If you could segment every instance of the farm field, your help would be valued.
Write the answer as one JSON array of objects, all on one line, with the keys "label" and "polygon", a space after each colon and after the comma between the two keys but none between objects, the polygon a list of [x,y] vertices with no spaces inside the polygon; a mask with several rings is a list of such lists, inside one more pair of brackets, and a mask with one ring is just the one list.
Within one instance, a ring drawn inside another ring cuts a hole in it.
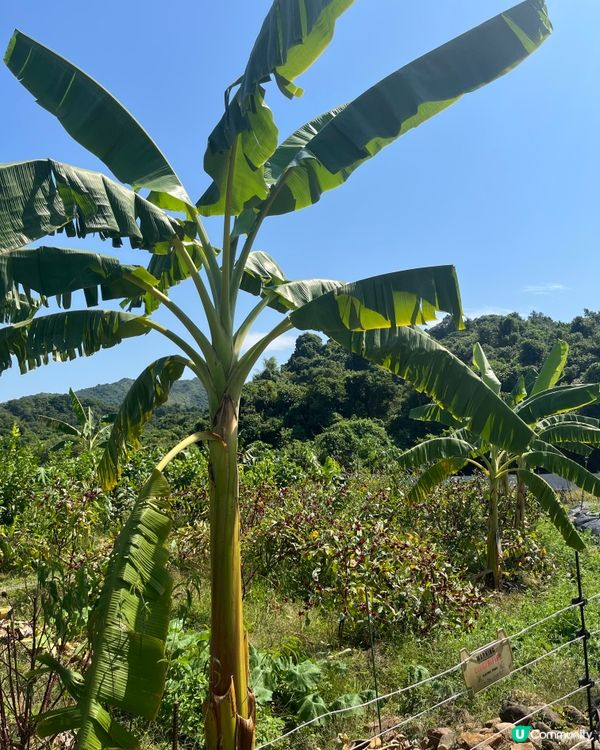
[{"label": "farm field", "polygon": [[600,75],[597,38],[600,8],[590,1],[524,0],[506,9],[501,1],[393,3],[353,0],[263,0],[163,7],[159,2],[84,5],[65,0],[34,9],[10,3],[0,16],[2,141],[11,151],[0,172],[0,750],[519,750],[594,750],[600,737],[600,339],[597,185],[600,100],[589,95]]}]

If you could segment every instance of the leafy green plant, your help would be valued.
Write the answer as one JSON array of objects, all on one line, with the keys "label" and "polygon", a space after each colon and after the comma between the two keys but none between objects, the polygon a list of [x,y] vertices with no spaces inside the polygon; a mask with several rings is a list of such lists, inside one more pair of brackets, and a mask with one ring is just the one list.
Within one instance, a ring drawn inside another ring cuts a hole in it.
[{"label": "leafy green plant", "polygon": [[6,437],[0,438],[0,450],[2,457],[0,464],[0,526],[11,523],[17,513],[23,509],[30,491],[35,484],[35,470],[36,456],[31,447],[25,444],[21,437],[21,433],[17,425],[13,424],[10,435]]},{"label": "leafy green plant", "polygon": [[[212,431],[222,438],[210,444],[212,628],[210,693],[206,709],[207,748],[247,748],[254,743],[254,698],[248,688],[247,644],[243,621],[239,539],[237,440],[241,387],[270,343],[291,328],[322,331],[350,350],[392,370],[444,404],[458,417],[470,420],[472,430],[504,446],[509,439],[528,444],[530,430],[466,368],[426,334],[409,326],[433,320],[438,310],[450,313],[460,327],[462,311],[454,267],[447,266],[396,272],[351,283],[318,279],[292,281],[270,256],[253,248],[263,220],[317,203],[323,193],[344,183],[353,171],[391,142],[469,93],[505,74],[529,56],[548,36],[551,30],[543,0],[527,0],[389,75],[353,101],[318,116],[281,143],[262,85],[272,78],[288,97],[302,93],[293,81],[313,63],[331,40],[337,18],[351,5],[351,0],[275,0],[265,19],[242,76],[227,88],[225,113],[209,136],[204,165],[212,182],[198,201],[192,201],[166,158],[129,112],[93,79],[56,54],[17,30],[6,51],[5,63],[42,106],[57,117],[68,133],[100,159],[127,188],[104,175],[45,159],[0,166],[0,188],[5,198],[0,216],[0,304],[4,317],[19,321],[0,330],[0,369],[8,368],[14,356],[23,372],[54,359],[91,354],[153,330],[167,337],[180,353],[152,362],[135,381],[118,412],[98,471],[105,489],[114,486],[131,445],[135,446],[150,414],[167,400],[170,389],[188,367],[206,388]],[[119,263],[118,259],[87,251],[44,246],[25,247],[58,230],[83,237],[95,232],[119,245],[124,239],[153,253],[148,269]],[[101,309],[83,309],[24,318],[14,305],[22,288],[69,308],[73,291],[84,291],[86,306],[94,308],[99,300],[122,299],[145,306],[143,314]],[[209,335],[167,295],[169,288],[191,278],[201,303]],[[242,347],[258,316],[268,305],[284,314],[281,322],[242,355]],[[200,216],[224,216],[221,249],[210,242]],[[240,289],[260,299],[235,331],[236,309]],[[150,316],[162,304],[184,329],[183,337]],[[91,747],[88,709],[78,736],[78,749]],[[109,740],[119,745],[133,742],[127,734]],[[487,418],[494,407],[500,418]],[[136,705],[144,714],[152,708]]]},{"label": "leafy green plant", "polygon": [[54,417],[42,416],[43,420],[67,437],[55,447],[61,447],[67,442],[72,441],[79,445],[83,451],[92,454],[96,448],[104,447],[111,428],[111,424],[103,424],[103,420],[95,415],[91,407],[84,408],[76,393],[70,387],[69,394],[73,413],[77,422],[78,426]]},{"label": "leafy green plant", "polygon": [[[388,633],[409,630],[419,632],[445,627],[469,627],[482,600],[480,592],[460,574],[466,563],[450,555],[430,531],[414,531],[409,518],[414,509],[399,509],[400,500],[385,489],[369,490],[357,475],[340,486],[304,485],[301,490],[291,487],[263,499],[263,510],[255,525],[246,531],[243,540],[244,570],[249,577],[259,575],[267,579],[284,595],[302,601],[308,617],[312,608],[320,606],[334,613],[338,617],[339,633],[364,644],[368,642],[367,592],[371,601],[372,617],[376,630]],[[437,514],[436,524],[443,523],[443,514]]]},{"label": "leafy green plant", "polygon": [[[433,438],[422,442],[402,455],[399,463],[406,468],[427,467],[409,493],[409,500],[423,498],[438,484],[468,465],[476,467],[487,478],[489,508],[487,546],[487,565],[496,588],[500,587],[502,555],[499,518],[499,497],[506,486],[510,475],[514,475],[518,483],[518,516],[523,517],[524,488],[529,489],[558,529],[569,546],[581,552],[585,545],[575,530],[556,493],[548,482],[534,472],[539,469],[560,475],[596,497],[600,496],[600,481],[591,473],[561,452],[559,446],[585,454],[591,445],[600,445],[600,421],[572,415],[573,411],[600,399],[600,384],[556,386],[565,368],[568,351],[567,343],[558,340],[539,373],[533,373],[528,384],[523,375],[507,399],[517,415],[530,425],[535,437],[524,450],[517,445],[502,447],[471,432],[465,424],[435,403],[411,411],[411,417],[439,422],[452,428],[449,436]],[[473,364],[490,390],[500,394],[501,385],[480,346],[477,342],[473,348]]]},{"label": "leafy green plant", "polygon": [[[348,716],[361,710],[352,708],[374,697],[374,693],[370,690],[342,695],[330,702],[323,696],[330,691],[328,676],[331,671],[345,668],[343,662],[325,659],[316,661],[304,657],[294,650],[285,649],[280,654],[251,648],[249,656],[250,681],[257,703],[258,715],[265,718],[268,727],[263,728],[262,742],[273,739],[284,731],[285,727],[311,721],[318,725],[324,725],[328,719],[320,717],[331,710],[348,709]],[[202,706],[209,690],[208,676],[210,656],[209,645],[210,635],[208,631],[194,631],[185,629],[182,622],[176,620],[171,622],[167,639],[168,671],[164,700],[160,718],[166,729],[171,727],[172,716],[176,706],[179,718],[179,740],[186,742],[200,742],[204,724]]]}]

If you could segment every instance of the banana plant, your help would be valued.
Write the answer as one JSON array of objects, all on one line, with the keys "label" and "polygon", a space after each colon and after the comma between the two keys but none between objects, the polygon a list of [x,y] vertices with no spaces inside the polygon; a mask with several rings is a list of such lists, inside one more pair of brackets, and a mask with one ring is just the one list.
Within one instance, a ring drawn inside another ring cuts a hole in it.
[{"label": "banana plant", "polygon": [[[212,627],[209,698],[205,710],[206,747],[225,750],[254,747],[255,701],[249,685],[248,648],[242,605],[237,441],[240,397],[243,384],[270,343],[292,328],[321,331],[350,350],[393,371],[436,400],[477,434],[506,449],[515,442],[524,450],[532,436],[530,428],[467,367],[417,327],[447,311],[462,328],[462,310],[455,270],[451,265],[393,272],[349,283],[323,279],[291,280],[271,256],[253,248],[264,219],[308,207],[349,178],[353,171],[393,141],[474,90],[500,77],[528,57],[550,35],[551,27],[543,0],[527,0],[386,76],[354,100],[323,113],[280,142],[273,116],[265,100],[270,80],[289,98],[302,94],[294,80],[314,62],[331,40],[337,20],[353,0],[275,0],[266,16],[242,74],[225,92],[225,112],[209,136],[203,164],[211,182],[198,201],[192,201],[167,159],[135,119],[111,94],[71,63],[17,30],[10,42],[4,60],[16,77],[77,141],[104,162],[115,178],[48,159],[0,165],[0,297],[3,317],[14,322],[0,330],[0,372],[16,360],[23,373],[49,361],[86,356],[154,330],[167,338],[178,352],[149,364],[131,387],[117,415],[97,472],[104,487],[111,488],[151,412],[167,400],[170,388],[187,368],[199,378],[207,392],[212,434],[219,437],[210,441],[210,538]],[[95,233],[118,248],[124,240],[152,254],[148,265],[129,265],[91,250],[30,244],[61,231],[81,239]],[[282,313],[281,322],[245,351],[243,346],[255,322],[267,306]],[[181,309],[168,294],[171,288],[186,280],[195,287],[202,311]],[[222,243],[213,245],[202,220],[203,216],[222,216]],[[95,741],[89,731],[78,733],[77,749],[107,746],[100,729]],[[151,317],[160,305],[172,315],[180,333]],[[241,291],[258,298],[244,317],[237,311]],[[123,309],[97,307],[100,299],[122,301]],[[38,310],[50,301],[66,309],[40,315]],[[70,311],[73,294],[80,291],[85,306]],[[111,748],[122,741],[112,736]]]},{"label": "banana plant", "polygon": [[85,408],[75,392],[70,387],[69,394],[72,410],[79,426],[77,426],[58,418],[42,415],[41,419],[67,437],[53,448],[61,447],[69,440],[78,443],[84,451],[92,454],[96,448],[101,447],[105,442],[111,429],[111,424],[102,424],[102,420],[96,417],[91,407]]},{"label": "banana plant", "polygon": [[[474,467],[483,473],[488,483],[488,503],[487,569],[492,573],[495,588],[500,588],[502,556],[498,504],[500,494],[507,487],[509,475],[513,475],[517,483],[517,512],[523,520],[526,491],[530,491],[546,512],[569,546],[577,550],[583,549],[583,542],[575,530],[556,493],[548,482],[535,472],[539,469],[558,475],[600,498],[600,480],[562,452],[561,448],[584,455],[600,444],[600,420],[573,415],[572,411],[600,400],[600,384],[555,386],[563,373],[568,353],[567,343],[558,339],[538,375],[530,372],[527,377],[521,376],[515,388],[506,398],[515,413],[529,425],[535,437],[524,450],[518,444],[502,446],[473,433],[467,424],[437,404],[429,404],[411,409],[410,416],[416,419],[438,422],[448,428],[448,434],[424,441],[401,455],[401,465],[412,469],[427,466],[409,492],[408,500],[422,500],[436,486],[468,465]],[[480,375],[482,382],[493,392],[500,395],[501,386],[480,344],[476,343],[473,348],[473,367]]]}]

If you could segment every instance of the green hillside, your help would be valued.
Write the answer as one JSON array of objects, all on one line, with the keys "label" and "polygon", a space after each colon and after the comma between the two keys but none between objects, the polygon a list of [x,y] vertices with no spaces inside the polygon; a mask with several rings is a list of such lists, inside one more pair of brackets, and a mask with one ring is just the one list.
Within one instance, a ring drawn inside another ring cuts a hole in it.
[{"label": "green hillside", "polygon": [[[44,440],[57,434],[40,419],[42,415],[73,422],[73,415],[68,394],[41,393],[0,403],[0,434],[6,434],[16,421],[24,434]],[[154,417],[148,425],[145,432],[146,439],[155,442],[162,431],[172,432],[174,436],[185,435],[196,422],[205,410],[207,404],[205,391],[197,379],[180,381],[174,385],[167,403],[157,411]],[[91,406],[98,415],[109,414],[116,410],[133,382],[133,379],[124,378],[113,383],[99,384],[89,388],[81,389],[77,394],[85,406]]]},{"label": "green hillside", "polygon": [[[241,440],[246,444],[258,440],[280,448],[288,439],[311,439],[333,427],[340,419],[376,419],[396,444],[406,448],[434,427],[408,419],[408,410],[426,400],[395,376],[343,350],[336,344],[309,333],[298,337],[295,350],[287,362],[280,366],[273,360],[266,360],[264,366],[245,387],[242,403]],[[587,310],[569,322],[560,322],[535,311],[526,318],[516,314],[483,316],[466,322],[466,330],[456,331],[446,319],[429,331],[463,361],[470,362],[474,342],[481,343],[505,390],[510,391],[525,367],[539,367],[558,337],[568,342],[570,349],[564,382],[600,382],[600,313]],[[186,434],[202,423],[207,397],[198,379],[175,382],[168,403],[160,409],[145,430],[146,441],[167,443]],[[39,421],[39,414],[72,420],[68,395],[42,393],[0,404],[0,434],[5,434],[16,420],[24,432],[44,439],[52,435],[51,429]],[[114,383],[102,384],[77,392],[83,402],[103,414],[116,410],[133,381],[125,378]],[[586,412],[600,417],[600,409],[596,405]]]}]

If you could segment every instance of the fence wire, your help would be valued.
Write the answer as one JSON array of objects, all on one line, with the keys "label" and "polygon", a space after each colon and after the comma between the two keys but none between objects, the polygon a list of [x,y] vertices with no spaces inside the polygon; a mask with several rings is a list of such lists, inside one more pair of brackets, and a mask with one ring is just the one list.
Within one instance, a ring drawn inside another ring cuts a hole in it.
[{"label": "fence wire", "polygon": [[[350,712],[354,712],[431,683],[457,671],[470,661],[472,655],[447,669],[437,674],[356,705],[332,710],[303,723],[274,739],[257,747],[256,750],[263,750],[318,722],[330,717]],[[480,692],[495,686],[499,683],[551,656],[565,648],[585,639],[586,635],[580,635],[533,659],[483,688]],[[503,639],[497,639],[485,645],[484,648],[506,641],[511,641],[520,637],[542,624],[580,606],[578,600],[540,619]],[[369,738],[371,740],[376,739],[393,730],[401,727],[429,713],[470,693],[470,689],[465,689],[441,701]],[[587,686],[583,686],[569,694],[538,708],[532,715],[585,689]],[[587,603],[600,598],[600,591],[586,599]],[[589,633],[589,638],[600,633],[600,628]],[[470,750],[476,750],[477,746]]]}]

